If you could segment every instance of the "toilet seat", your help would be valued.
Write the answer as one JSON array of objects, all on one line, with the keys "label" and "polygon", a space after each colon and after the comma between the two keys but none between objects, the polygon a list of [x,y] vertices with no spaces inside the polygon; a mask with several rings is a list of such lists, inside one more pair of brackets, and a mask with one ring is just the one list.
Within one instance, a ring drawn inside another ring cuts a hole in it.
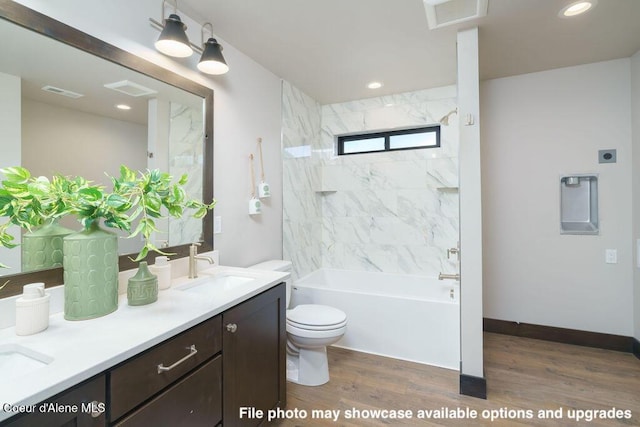
[{"label": "toilet seat", "polygon": [[301,304],[292,309],[287,311],[287,325],[300,329],[311,331],[325,331],[339,329],[345,326],[347,321],[347,316],[343,311],[329,306],[314,304]]}]

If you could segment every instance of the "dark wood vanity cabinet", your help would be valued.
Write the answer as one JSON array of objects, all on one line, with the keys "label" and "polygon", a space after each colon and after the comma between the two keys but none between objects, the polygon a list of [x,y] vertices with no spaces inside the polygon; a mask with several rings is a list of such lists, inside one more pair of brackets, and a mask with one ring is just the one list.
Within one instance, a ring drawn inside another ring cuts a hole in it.
[{"label": "dark wood vanity cabinet", "polygon": [[[240,418],[240,407],[248,407],[266,411],[286,405],[286,317],[285,284],[281,283],[231,308],[224,312],[193,327],[110,369],[96,377],[42,402],[46,404],[85,405],[75,413],[34,413],[14,417],[0,423],[1,427],[41,427],[95,427],[108,425],[126,427],[224,426],[229,427],[258,425],[266,421],[260,418]],[[93,407],[95,412],[86,411]]]},{"label": "dark wood vanity cabinet", "polygon": [[105,408],[105,375],[100,375],[90,380],[86,381],[36,405],[32,413],[16,416],[0,423],[1,427],[30,427],[39,426],[54,427],[97,427],[106,425]]},{"label": "dark wood vanity cabinet", "polygon": [[[125,362],[109,371],[109,417],[112,425],[124,427],[171,426],[187,426],[191,427],[224,425],[230,427],[260,425],[264,419],[240,419],[239,412],[241,406],[267,411],[278,406],[284,407],[286,398],[286,317],[285,284],[280,284],[180,334]],[[158,365],[174,368],[159,373]]]},{"label": "dark wood vanity cabinet", "polygon": [[225,427],[254,426],[263,423],[263,419],[240,418],[240,407],[246,407],[260,409],[266,414],[269,409],[286,406],[286,317],[285,284],[281,284],[223,313],[223,419]]}]

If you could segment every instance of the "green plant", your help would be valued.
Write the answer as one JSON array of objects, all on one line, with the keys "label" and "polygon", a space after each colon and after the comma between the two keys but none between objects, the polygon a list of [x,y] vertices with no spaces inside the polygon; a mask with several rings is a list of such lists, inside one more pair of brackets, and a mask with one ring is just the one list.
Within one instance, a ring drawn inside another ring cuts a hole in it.
[{"label": "green plant", "polygon": [[[54,177],[51,181],[45,177],[32,177],[27,169],[20,167],[8,167],[0,170],[5,177],[0,188],[0,216],[8,217],[7,221],[0,225],[0,246],[11,248],[17,246],[12,235],[8,233],[8,229],[12,224],[28,230],[42,225],[46,222],[69,213],[69,207],[65,200],[66,194],[70,194],[87,185],[87,181],[78,178],[71,180],[58,176]],[[6,267],[1,262],[0,267]]]},{"label": "green plant", "polygon": [[[163,206],[170,217],[181,217],[188,208],[196,211],[191,215],[196,218],[201,218],[215,206],[215,199],[209,205],[198,200],[188,199],[183,188],[188,178],[185,173],[175,184],[171,175],[155,170],[149,170],[137,173],[125,166],[120,166],[120,177],[111,177],[113,192],[107,192],[104,186],[95,185],[80,176],[72,178],[56,175],[50,180],[45,177],[32,177],[27,169],[20,167],[8,167],[0,170],[5,177],[0,188],[0,217],[8,217],[7,221],[0,225],[0,245],[10,248],[17,246],[13,241],[14,237],[8,233],[8,228],[13,224],[29,230],[57,218],[71,214],[76,216],[86,229],[94,222],[103,219],[105,226],[129,232],[129,237],[143,235],[144,245],[134,261],[139,261],[147,256],[149,250],[165,254],[150,242],[151,233],[158,231],[154,219],[163,218]],[[137,226],[132,230],[132,224],[139,219]]]}]

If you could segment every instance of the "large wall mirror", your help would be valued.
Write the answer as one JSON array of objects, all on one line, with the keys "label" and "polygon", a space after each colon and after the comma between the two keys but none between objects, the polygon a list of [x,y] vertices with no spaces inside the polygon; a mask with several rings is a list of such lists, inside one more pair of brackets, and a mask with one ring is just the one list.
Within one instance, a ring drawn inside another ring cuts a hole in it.
[{"label": "large wall mirror", "polygon": [[[188,194],[209,203],[213,197],[213,91],[208,88],[9,0],[0,0],[0,39],[7,41],[0,46],[0,167],[23,165],[35,175],[51,176],[55,174],[81,176],[109,187],[109,175],[117,176],[122,163],[135,170],[160,169],[178,178],[184,173],[189,174]],[[205,250],[213,249],[212,216],[210,211],[202,221],[190,218],[161,220],[158,224],[162,232],[154,236],[155,244],[175,254],[172,258],[186,256],[190,242],[201,241]],[[61,267],[31,271],[21,265],[21,248],[8,249],[0,247],[0,261],[12,267],[0,270],[0,284],[10,282],[0,293],[0,298],[20,293],[22,284],[43,280],[49,287],[63,283]],[[134,267],[129,255],[137,253],[142,245],[141,241],[123,238],[119,240],[120,270]],[[78,221],[65,218],[64,227],[80,229]]]}]

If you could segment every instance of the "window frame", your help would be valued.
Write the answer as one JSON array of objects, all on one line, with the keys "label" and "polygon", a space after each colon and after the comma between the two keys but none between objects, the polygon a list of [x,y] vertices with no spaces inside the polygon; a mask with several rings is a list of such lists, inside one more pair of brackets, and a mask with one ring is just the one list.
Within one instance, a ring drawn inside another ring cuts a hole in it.
[{"label": "window frame", "polygon": [[[353,134],[337,136],[337,155],[348,155],[389,152],[409,150],[437,148],[441,147],[441,125],[432,125],[430,126],[424,126],[417,128],[402,129],[379,132]],[[390,148],[390,141],[392,136],[401,135],[415,134],[418,133],[435,133],[436,139],[436,145],[395,148]],[[384,149],[380,150],[362,151],[344,153],[344,147],[345,142],[370,139],[376,138],[384,138]]]}]

